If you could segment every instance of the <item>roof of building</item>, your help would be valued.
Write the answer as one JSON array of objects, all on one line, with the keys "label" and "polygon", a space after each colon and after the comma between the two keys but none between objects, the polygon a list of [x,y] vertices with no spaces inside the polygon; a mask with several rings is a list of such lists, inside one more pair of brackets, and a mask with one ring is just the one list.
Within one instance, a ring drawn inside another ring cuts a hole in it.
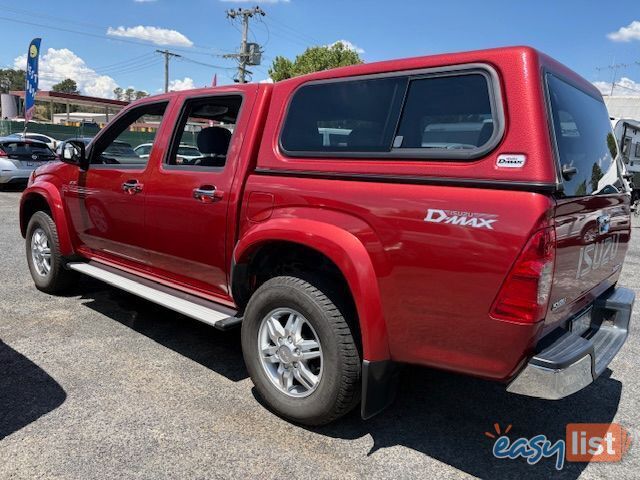
[{"label": "roof of building", "polygon": [[[49,101],[55,103],[64,104],[83,105],[97,107],[104,106],[121,108],[127,105],[130,102],[104,98],[82,95],[51,91],[39,90],[36,95],[36,100]],[[16,91],[10,91],[10,94],[24,99],[25,94],[24,90],[18,90]]]},{"label": "roof of building", "polygon": [[640,120],[640,96],[603,96],[604,100],[611,117],[629,119]]}]

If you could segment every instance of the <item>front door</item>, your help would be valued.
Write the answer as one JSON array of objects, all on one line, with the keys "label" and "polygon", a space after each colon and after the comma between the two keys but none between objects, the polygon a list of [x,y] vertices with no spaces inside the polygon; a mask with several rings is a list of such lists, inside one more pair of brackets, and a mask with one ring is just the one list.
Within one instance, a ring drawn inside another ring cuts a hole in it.
[{"label": "front door", "polygon": [[[144,248],[144,224],[145,184],[148,158],[138,156],[134,150],[138,143],[152,142],[168,102],[154,102],[132,109],[106,128],[91,146],[87,153],[92,161],[87,172],[79,171],[72,177],[64,189],[65,201],[82,248],[88,249],[90,254],[96,254],[106,258],[126,263],[141,264],[147,263]],[[86,143],[91,139],[83,139]]]},{"label": "front door", "polygon": [[214,96],[186,98],[170,145],[163,160],[154,170],[145,187],[145,226],[149,259],[155,273],[182,285],[216,297],[228,298],[227,277],[227,257],[226,244],[228,231],[227,218],[232,192],[232,184],[237,167],[242,137],[233,134],[239,119],[240,110],[243,105],[243,97],[239,94],[228,93]]}]

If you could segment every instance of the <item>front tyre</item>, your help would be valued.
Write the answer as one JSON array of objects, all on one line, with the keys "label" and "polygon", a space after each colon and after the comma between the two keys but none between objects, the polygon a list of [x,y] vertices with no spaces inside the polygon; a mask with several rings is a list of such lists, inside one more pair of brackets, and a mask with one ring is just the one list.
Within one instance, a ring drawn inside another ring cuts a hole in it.
[{"label": "front tyre", "polygon": [[74,272],[67,270],[64,265],[64,260],[60,254],[59,241],[56,226],[47,212],[37,211],[31,218],[28,225],[26,235],[26,254],[31,275],[36,286],[41,291],[52,294],[60,293],[67,289],[73,282],[75,278]]},{"label": "front tyre", "polygon": [[350,327],[340,310],[322,289],[320,280],[307,281],[293,276],[283,276],[268,280],[254,294],[247,305],[242,326],[242,344],[245,363],[257,391],[271,409],[280,415],[298,423],[309,425],[320,425],[328,423],[349,412],[358,403],[360,390],[361,359]]}]

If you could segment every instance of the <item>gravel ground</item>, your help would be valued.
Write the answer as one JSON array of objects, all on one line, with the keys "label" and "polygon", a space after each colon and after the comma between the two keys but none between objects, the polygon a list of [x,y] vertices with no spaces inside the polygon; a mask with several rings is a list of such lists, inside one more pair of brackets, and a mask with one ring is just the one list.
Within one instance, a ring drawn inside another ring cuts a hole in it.
[{"label": "gravel ground", "polygon": [[[564,401],[550,402],[507,394],[502,385],[415,367],[405,369],[397,401],[386,413],[363,423],[356,412],[328,427],[308,429],[294,426],[273,415],[258,402],[242,360],[238,331],[223,333],[87,278],[70,297],[52,297],[36,290],[28,274],[17,218],[19,192],[0,192],[0,478],[150,478],[457,478],[471,476],[486,478],[636,478],[640,469],[640,446],[634,445],[621,463],[568,463],[558,474],[549,458],[532,467],[523,460],[495,460],[491,454],[492,441],[483,434],[496,423],[513,425],[512,438],[543,433],[552,439],[564,438],[565,424],[573,422],[619,422],[637,438],[640,431],[640,401],[639,336],[633,331],[625,346],[600,380]],[[634,237],[620,283],[640,292],[640,223],[635,219]],[[640,308],[636,307],[633,321],[638,324]]]}]

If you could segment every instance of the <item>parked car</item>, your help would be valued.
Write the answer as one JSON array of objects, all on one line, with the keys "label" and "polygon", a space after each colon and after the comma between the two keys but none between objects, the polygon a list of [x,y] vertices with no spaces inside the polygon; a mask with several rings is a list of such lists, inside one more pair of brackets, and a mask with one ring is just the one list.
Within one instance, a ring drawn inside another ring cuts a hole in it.
[{"label": "parked car", "polygon": [[45,143],[29,139],[25,140],[18,139],[14,137],[5,137],[0,139],[0,187],[9,184],[26,184],[29,177],[34,169],[46,162],[54,160],[55,156],[53,152]]},{"label": "parked car", "polygon": [[[71,286],[79,273],[87,275],[224,330],[241,324],[244,359],[259,396],[277,413],[298,423],[317,425],[333,421],[360,403],[363,419],[378,413],[393,400],[399,364],[417,364],[504,382],[509,392],[552,400],[566,397],[594,382],[625,343],[635,293],[617,284],[630,237],[630,199],[617,169],[618,152],[601,94],[591,83],[544,54],[525,46],[363,64],[297,77],[272,84],[242,84],[159,95],[130,104],[85,147],[68,141],[62,161],[37,169],[21,199],[20,223],[33,283],[43,292],[58,293]],[[139,117],[162,117],[163,128],[153,143],[161,154],[135,163],[103,165],[104,154]],[[195,140],[202,156],[187,164],[178,164],[178,150],[185,137],[185,116],[234,125],[233,131],[215,126],[202,129]],[[327,129],[340,129],[339,141],[326,141]]]},{"label": "parked car", "polygon": [[[182,163],[186,162],[190,162],[198,158],[202,157],[201,152],[194,146],[186,144],[180,144],[178,148],[177,154],[180,159],[182,159]],[[144,158],[148,158],[152,147],[154,143],[146,143],[138,145],[133,149],[139,157]]]},{"label": "parked car", "polygon": [[49,136],[43,134],[27,132],[26,134],[20,133],[16,133],[9,135],[9,138],[27,139],[39,141],[45,143],[50,149],[55,151],[59,141]]},{"label": "parked car", "polygon": [[[140,157],[138,156],[129,143],[122,141],[113,141],[102,153],[99,159],[95,160],[105,164],[135,164]],[[68,140],[75,142],[80,142],[87,146],[88,146],[94,137],[76,137]],[[62,155],[62,143],[56,151],[57,155]],[[69,148],[69,143],[67,143],[67,152]]]}]

